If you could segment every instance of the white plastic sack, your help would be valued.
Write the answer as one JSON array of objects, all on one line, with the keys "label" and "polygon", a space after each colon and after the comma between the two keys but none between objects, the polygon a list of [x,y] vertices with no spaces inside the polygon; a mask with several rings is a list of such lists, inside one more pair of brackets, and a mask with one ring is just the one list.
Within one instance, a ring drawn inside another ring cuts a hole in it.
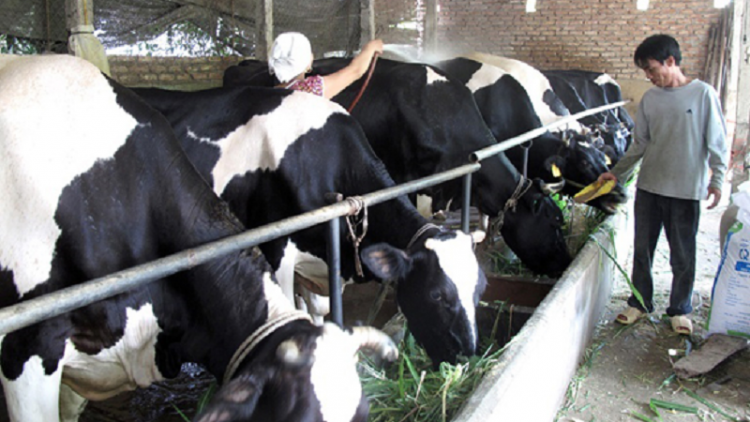
[{"label": "white plastic sack", "polygon": [[750,338],[750,193],[741,191],[732,195],[732,204],[737,207],[737,213],[736,220],[729,229],[724,242],[721,260],[715,279],[712,293],[711,306],[708,322],[708,334],[719,333]]}]

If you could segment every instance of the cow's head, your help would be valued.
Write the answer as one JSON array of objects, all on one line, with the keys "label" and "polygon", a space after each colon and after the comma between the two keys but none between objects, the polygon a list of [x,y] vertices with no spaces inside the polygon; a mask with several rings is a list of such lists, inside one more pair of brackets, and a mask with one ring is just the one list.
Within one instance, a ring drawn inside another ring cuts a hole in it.
[{"label": "cow's head", "polygon": [[562,229],[564,221],[561,210],[550,197],[551,190],[549,185],[538,179],[531,180],[522,178],[519,184],[522,184],[521,195],[517,200],[515,207],[509,207],[501,214],[502,222],[501,231],[503,238],[511,249],[532,272],[554,277],[559,276],[568,266],[572,260],[567,247]]},{"label": "cow's head", "polygon": [[628,127],[623,123],[601,125],[597,128],[597,132],[601,134],[602,141],[603,145],[596,145],[606,153],[610,160],[612,166],[624,155],[631,143],[632,139],[632,134]]},{"label": "cow's head", "polygon": [[[555,177],[564,178],[566,188],[564,193],[573,195],[590,184],[595,182],[602,173],[609,171],[608,158],[602,150],[596,147],[596,139],[576,134],[571,136],[567,144],[562,144],[557,154],[548,158],[545,163],[545,168]],[[614,214],[618,205],[628,201],[622,184],[618,183],[612,191],[587,203],[609,214]]]},{"label": "cow's head", "polygon": [[458,355],[470,356],[475,354],[477,346],[476,307],[487,283],[484,273],[480,268],[473,250],[474,241],[482,241],[475,236],[453,231],[447,231],[428,238],[420,236],[405,251],[386,244],[376,244],[364,249],[362,253],[363,262],[378,278],[397,280],[397,301],[408,322],[408,328],[418,342],[423,346],[435,365],[443,361],[455,363]]},{"label": "cow's head", "polygon": [[312,422],[335,421],[362,422],[367,420],[369,409],[367,400],[363,393],[356,368],[357,354],[360,349],[368,349],[387,361],[394,361],[398,355],[398,349],[387,335],[371,327],[356,327],[351,330],[343,330],[331,322],[318,327],[306,322],[296,322],[288,324],[258,344],[258,351],[252,352],[231,380],[221,387],[205,410],[194,419],[199,422],[262,420],[282,422],[303,420]]}]

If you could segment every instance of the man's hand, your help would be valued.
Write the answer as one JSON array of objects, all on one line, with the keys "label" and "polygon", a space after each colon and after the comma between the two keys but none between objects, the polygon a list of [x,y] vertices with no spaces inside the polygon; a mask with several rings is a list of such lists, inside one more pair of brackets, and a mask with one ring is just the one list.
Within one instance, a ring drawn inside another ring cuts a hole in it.
[{"label": "man's hand", "polygon": [[716,207],[719,203],[722,195],[721,189],[714,187],[709,187],[708,190],[708,194],[705,200],[709,200],[713,195],[713,202],[706,208],[708,209],[712,209]]},{"label": "man's hand", "polygon": [[604,172],[606,173],[603,173],[599,176],[598,181],[601,182],[608,180],[612,180],[616,182],[617,181],[617,177],[613,174],[609,172]]}]

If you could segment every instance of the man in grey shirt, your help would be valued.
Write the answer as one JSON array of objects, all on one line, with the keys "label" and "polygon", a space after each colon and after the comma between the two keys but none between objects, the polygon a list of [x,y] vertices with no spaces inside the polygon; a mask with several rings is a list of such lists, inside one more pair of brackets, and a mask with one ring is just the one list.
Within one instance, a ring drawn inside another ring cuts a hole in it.
[{"label": "man in grey shirt", "polygon": [[633,323],[646,313],[653,312],[653,288],[652,270],[653,255],[663,227],[670,247],[670,260],[673,276],[669,305],[667,309],[674,330],[681,334],[692,334],[692,323],[686,315],[693,311],[691,301],[695,276],[696,238],[700,213],[700,199],[713,199],[708,209],[714,208],[721,199],[721,189],[727,166],[726,130],[719,100],[714,88],[700,80],[687,78],[680,69],[681,55],[678,42],[672,36],[660,34],[648,37],[637,48],[634,55],[635,64],[642,69],[654,86],[644,94],[639,105],[634,134],[634,141],[624,156],[609,172],[601,175],[599,180],[627,180],[637,163],[641,164],[636,186],[634,259],[632,273],[632,284],[642,297],[643,303],[633,293],[628,301],[629,307],[617,316],[616,321],[625,324]]}]

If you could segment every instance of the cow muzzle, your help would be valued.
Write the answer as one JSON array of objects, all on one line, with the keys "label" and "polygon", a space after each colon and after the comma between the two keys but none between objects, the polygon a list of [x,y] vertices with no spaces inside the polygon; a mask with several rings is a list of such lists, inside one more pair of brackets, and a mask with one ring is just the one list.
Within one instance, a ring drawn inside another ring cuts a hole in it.
[{"label": "cow muzzle", "polygon": [[382,359],[391,362],[395,361],[398,357],[398,348],[390,337],[381,331],[372,327],[352,327],[352,337],[359,350],[363,349],[377,355]]},{"label": "cow muzzle", "polygon": [[565,184],[565,180],[561,180],[560,182],[552,183],[547,183],[541,180],[540,185],[541,189],[544,194],[549,195],[559,192],[564,188]]}]

